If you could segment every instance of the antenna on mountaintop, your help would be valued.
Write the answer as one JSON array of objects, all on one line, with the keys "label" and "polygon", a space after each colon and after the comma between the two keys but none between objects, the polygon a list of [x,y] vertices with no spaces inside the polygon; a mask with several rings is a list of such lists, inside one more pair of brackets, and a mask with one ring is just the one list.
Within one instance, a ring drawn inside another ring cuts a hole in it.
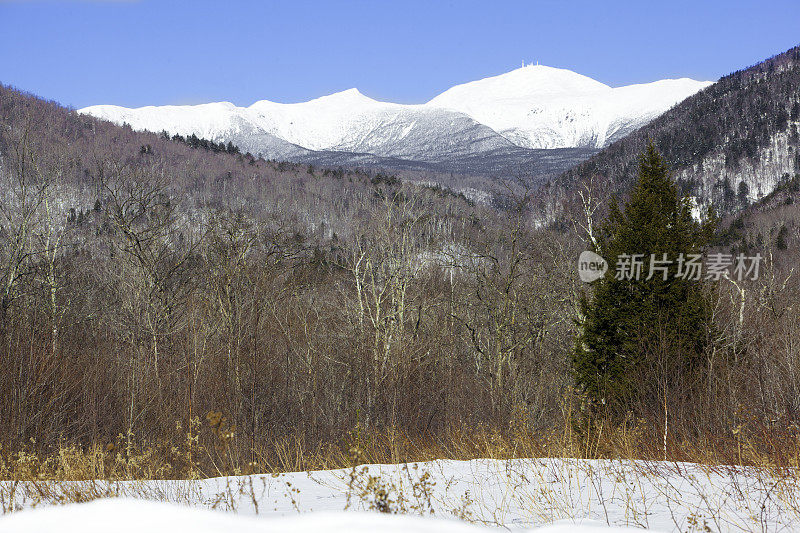
[{"label": "antenna on mountaintop", "polygon": [[524,68],[525,66],[525,62],[523,58],[522,63],[522,67]]}]

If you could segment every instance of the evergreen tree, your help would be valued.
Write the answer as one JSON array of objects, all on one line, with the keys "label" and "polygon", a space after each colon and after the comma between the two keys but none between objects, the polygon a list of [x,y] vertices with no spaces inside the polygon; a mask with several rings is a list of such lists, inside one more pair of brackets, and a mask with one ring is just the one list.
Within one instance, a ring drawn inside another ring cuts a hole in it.
[{"label": "evergreen tree", "polygon": [[788,248],[787,240],[788,234],[788,230],[786,226],[782,225],[778,233],[776,241],[776,245],[777,249],[783,251]]},{"label": "evergreen tree", "polygon": [[[609,264],[606,275],[593,283],[593,296],[582,300],[582,323],[573,358],[576,382],[596,402],[614,411],[627,411],[637,404],[648,403],[658,398],[657,386],[667,373],[674,377],[691,375],[699,366],[710,326],[710,306],[702,280],[678,278],[679,254],[701,254],[713,233],[713,222],[701,224],[692,217],[690,200],[680,197],[677,187],[670,178],[666,164],[651,143],[640,157],[638,180],[622,211],[614,200],[611,205],[608,220],[601,229],[596,250]],[[629,262],[625,255],[642,254],[641,276],[621,276],[617,264]],[[649,280],[651,255],[658,262],[667,254],[667,262],[655,264],[666,269],[666,273],[657,270]]]},{"label": "evergreen tree", "polygon": [[749,187],[745,181],[741,181],[739,182],[737,195],[740,203],[742,207],[746,207],[749,203],[749,198],[748,200],[749,192]]}]

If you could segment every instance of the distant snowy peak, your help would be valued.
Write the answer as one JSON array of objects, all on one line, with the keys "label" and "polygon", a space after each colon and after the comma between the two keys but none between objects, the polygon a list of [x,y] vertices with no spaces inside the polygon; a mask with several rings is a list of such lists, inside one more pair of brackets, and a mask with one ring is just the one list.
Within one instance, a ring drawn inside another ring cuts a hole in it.
[{"label": "distant snowy peak", "polygon": [[287,141],[312,150],[328,150],[351,144],[368,133],[386,119],[385,114],[392,109],[405,107],[370,99],[355,88],[317,98],[307,102],[287,104],[261,100],[246,108],[242,108],[242,112],[256,126]]},{"label": "distant snowy peak", "polygon": [[165,130],[172,134],[189,135],[193,133],[201,137],[210,139],[216,137],[218,132],[235,130],[241,122],[241,109],[228,102],[219,102],[199,105],[183,106],[168,105],[164,106],[148,106],[134,109],[111,105],[99,105],[85,108],[78,111],[119,124],[128,123],[133,129],[159,132]]},{"label": "distant snowy peak", "polygon": [[[355,87],[335,93],[319,97],[306,102],[302,102],[294,104],[277,104],[280,105],[308,106],[353,105],[366,105],[379,104],[381,103],[364,95]],[[257,106],[262,103],[275,104],[267,100],[262,100],[254,104],[251,107]]]},{"label": "distant snowy peak", "polygon": [[497,76],[490,77],[452,87],[431,100],[427,105],[439,107],[449,107],[489,100],[498,100],[517,99],[532,100],[557,96],[572,96],[611,89],[607,85],[569,70],[539,65],[528,65]]},{"label": "distant snowy peak", "polygon": [[80,112],[120,124],[125,123],[138,130],[163,131],[185,135],[193,134],[217,141],[232,141],[244,149],[268,157],[290,157],[310,151],[329,151],[426,161],[438,161],[454,155],[473,155],[496,150],[540,148],[597,148],[643,125],[709,83],[686,79],[671,80],[614,88],[569,70],[536,65],[523,67],[504,74],[456,86],[422,105],[405,105],[373,100],[354,88],[304,102],[287,104],[261,100],[247,107],[238,107],[228,102],[188,106],[151,106],[134,109],[105,105],[83,108]]},{"label": "distant snowy peak", "polygon": [[674,105],[712,83],[684,78],[614,88],[568,70],[538,65],[529,65],[504,74],[456,86],[429,101],[426,106],[459,111],[490,127],[517,145],[530,148],[556,148],[586,146],[601,147],[623,133],[627,133],[645,124]]}]

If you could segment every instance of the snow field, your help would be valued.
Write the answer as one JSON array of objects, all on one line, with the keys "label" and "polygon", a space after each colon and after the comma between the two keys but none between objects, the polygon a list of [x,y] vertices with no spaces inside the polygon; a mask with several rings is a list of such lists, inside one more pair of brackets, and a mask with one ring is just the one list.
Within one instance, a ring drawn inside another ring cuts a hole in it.
[{"label": "snow field", "polygon": [[[481,531],[475,526],[525,530],[546,526],[546,531],[582,531],[579,527],[645,528],[660,531],[800,531],[800,490],[794,470],[775,474],[763,469],[658,462],[560,459],[521,459],[511,460],[440,461],[394,465],[363,465],[352,469],[175,481],[106,482],[38,482],[0,485],[0,497],[4,510],[22,509],[0,519],[0,532],[74,531],[70,529],[47,529],[46,524],[70,523],[77,520],[100,523],[115,516],[129,531],[179,531],[147,521],[144,516],[164,514],[163,523],[179,521],[204,523],[191,531],[380,531]],[[104,501],[59,509],[48,509],[48,505],[110,496],[124,499],[117,502]],[[177,508],[161,505],[143,510],[156,502],[178,504]],[[240,515],[228,517],[223,511]]]}]

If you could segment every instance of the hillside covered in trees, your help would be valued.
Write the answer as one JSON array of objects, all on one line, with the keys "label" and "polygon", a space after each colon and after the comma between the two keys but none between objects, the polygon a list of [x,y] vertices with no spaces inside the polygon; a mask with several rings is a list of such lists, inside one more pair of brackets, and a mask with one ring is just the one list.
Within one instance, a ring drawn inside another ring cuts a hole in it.
[{"label": "hillside covered in trees", "polygon": [[526,198],[509,193],[502,212],[431,184],[406,183],[393,176],[258,160],[230,149],[130,130],[91,118],[5,87],[0,92],[1,220],[0,225],[0,348],[5,370],[0,376],[0,396],[4,397],[0,441],[13,448],[31,443],[45,450],[60,443],[185,442],[185,428],[195,432],[207,413],[221,413],[203,441],[209,446],[227,434],[237,461],[251,461],[276,438],[299,438],[313,446],[337,441],[354,428],[396,428],[410,434],[441,434],[466,424],[496,424],[523,408],[542,423],[559,411],[560,392],[568,383],[567,357],[562,356],[571,332],[569,278],[551,273],[569,262],[569,242],[558,236],[534,235],[525,222]]},{"label": "hillside covered in trees", "polygon": [[713,203],[718,212],[735,212],[772,192],[778,185],[791,179],[800,172],[800,47],[796,47],[751,67],[729,74],[710,86],[685,100],[637,131],[611,145],[589,159],[563,174],[552,183],[545,195],[549,221],[556,220],[553,214],[558,212],[573,200],[575,191],[592,181],[608,194],[628,190],[635,175],[638,156],[650,139],[664,156],[683,192],[697,198],[699,204],[707,206]]}]

